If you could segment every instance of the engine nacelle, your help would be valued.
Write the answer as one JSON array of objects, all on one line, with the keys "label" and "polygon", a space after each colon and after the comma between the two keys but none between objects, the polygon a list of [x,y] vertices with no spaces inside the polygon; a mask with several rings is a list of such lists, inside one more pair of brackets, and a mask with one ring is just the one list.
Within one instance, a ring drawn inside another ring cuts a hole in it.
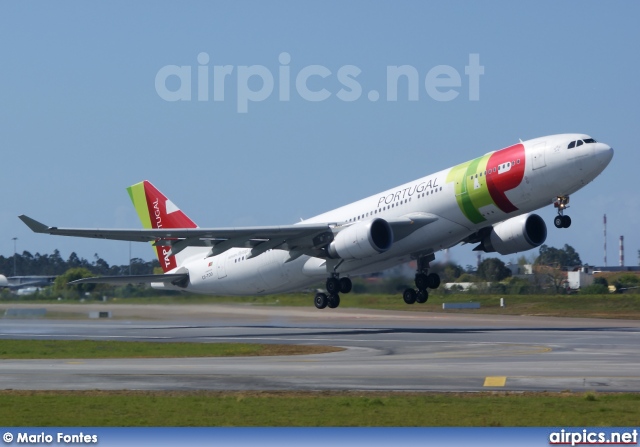
[{"label": "engine nacelle", "polygon": [[352,259],[363,259],[386,251],[391,248],[393,241],[393,232],[388,222],[380,218],[370,219],[372,220],[360,221],[344,229],[335,235],[334,240],[329,245],[327,249],[329,256],[333,258]]},{"label": "engine nacelle", "polygon": [[486,252],[497,252],[502,255],[506,255],[528,250],[539,246],[545,242],[547,235],[546,225],[543,219],[536,214],[525,214],[520,216],[514,217],[498,224],[493,227],[490,233],[483,238],[480,245],[473,250],[482,250]]}]

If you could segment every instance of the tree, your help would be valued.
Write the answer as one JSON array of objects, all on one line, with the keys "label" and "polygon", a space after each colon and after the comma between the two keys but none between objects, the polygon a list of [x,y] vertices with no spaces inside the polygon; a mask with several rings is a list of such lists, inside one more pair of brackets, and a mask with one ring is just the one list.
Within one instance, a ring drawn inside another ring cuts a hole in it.
[{"label": "tree", "polygon": [[479,266],[477,273],[479,277],[484,279],[487,281],[500,281],[510,276],[511,276],[511,270],[507,268],[503,262],[497,258],[487,258],[482,261]]},{"label": "tree", "polygon": [[602,285],[606,288],[608,288],[609,285],[607,279],[603,277],[595,277],[593,283],[594,284],[598,285]]},{"label": "tree", "polygon": [[[95,254],[93,263],[87,260],[79,257],[76,253],[71,253],[67,262],[61,256],[59,250],[54,250],[52,255],[36,253],[34,256],[30,252],[25,251],[21,254],[17,253],[15,258],[18,272],[22,275],[39,275],[50,276],[61,275],[71,268],[82,267],[90,271],[95,275],[116,276],[129,274],[129,264],[120,266],[114,265],[110,266],[107,262]],[[134,274],[149,274],[153,272],[155,267],[160,266],[156,258],[151,261],[147,261],[137,258],[133,258],[131,262],[131,269]],[[0,255],[0,273],[4,274],[8,277],[13,271],[14,256],[6,257]]]},{"label": "tree", "polygon": [[535,281],[538,287],[543,289],[549,286],[553,287],[553,291],[556,293],[561,293],[562,291],[566,291],[566,286],[567,274],[559,267],[548,265],[536,264],[534,267],[534,275]]},{"label": "tree", "polygon": [[442,282],[452,282],[456,280],[463,272],[463,268],[459,265],[452,262],[442,263],[437,262],[431,264],[429,269],[430,273],[434,273],[438,274],[441,278]]},{"label": "tree", "polygon": [[539,250],[539,255],[534,264],[541,265],[552,266],[558,268],[572,266],[583,265],[579,255],[574,248],[567,244],[565,244],[563,248],[559,249],[554,247],[550,247],[546,245],[542,245]]},{"label": "tree", "polygon": [[89,284],[69,285],[70,282],[80,279],[94,276],[88,269],[81,267],[73,268],[68,270],[63,274],[59,276],[55,279],[53,288],[55,292],[61,292],[73,290],[77,291],[81,295],[86,292],[90,292],[96,288],[96,284]]}]

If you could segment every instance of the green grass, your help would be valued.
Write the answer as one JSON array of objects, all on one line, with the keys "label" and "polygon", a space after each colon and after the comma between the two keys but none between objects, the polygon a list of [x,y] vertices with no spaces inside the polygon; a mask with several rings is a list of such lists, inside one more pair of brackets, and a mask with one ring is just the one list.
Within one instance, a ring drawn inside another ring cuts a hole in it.
[{"label": "green grass", "polygon": [[[417,312],[437,312],[516,315],[633,319],[640,319],[640,294],[575,295],[493,295],[458,293],[454,294],[445,294],[439,291],[431,294],[428,302],[424,304],[405,305],[400,294],[342,294],[340,308],[355,308]],[[172,305],[225,304],[244,305],[313,307],[313,293],[291,293],[287,294],[247,297],[220,297],[186,294],[168,297],[128,298],[110,298],[108,304],[157,304]],[[474,310],[442,310],[442,302],[479,302],[482,308]],[[64,301],[29,301],[30,304],[46,304],[49,310],[48,314],[55,313],[55,304],[79,304],[78,300]],[[500,298],[505,298],[506,308],[500,308]],[[96,304],[96,301],[88,300],[84,304]],[[12,301],[11,306],[15,307],[16,303]]]},{"label": "green grass", "polygon": [[[456,312],[488,314],[527,315],[535,315],[569,317],[618,318],[629,319],[640,319],[640,294],[574,295],[493,295],[432,293],[427,303],[423,304],[406,305],[403,301],[401,295],[373,294],[342,294],[340,308],[360,308],[384,310],[395,310],[417,312]],[[112,300],[108,302],[138,304],[148,303],[161,304],[234,304],[276,306],[298,306],[313,307],[312,294],[293,293],[291,294],[273,295],[258,297],[217,297],[193,295],[183,295],[172,297],[138,298],[125,298]],[[442,302],[470,302],[481,302],[481,309],[468,311],[442,310]],[[500,308],[500,298],[505,298],[506,308]]]},{"label": "green grass", "polygon": [[208,357],[283,355],[313,354],[340,351],[343,349],[327,346],[225,343],[183,343],[108,341],[76,340],[0,340],[0,359],[84,359],[107,358],[163,358]]},{"label": "green grass", "polygon": [[187,393],[167,392],[66,392],[0,391],[0,418],[5,426],[331,426],[543,426],[640,426],[640,394],[548,394],[544,393],[510,394],[477,393],[473,394],[360,393],[351,392],[267,393],[191,392]]}]

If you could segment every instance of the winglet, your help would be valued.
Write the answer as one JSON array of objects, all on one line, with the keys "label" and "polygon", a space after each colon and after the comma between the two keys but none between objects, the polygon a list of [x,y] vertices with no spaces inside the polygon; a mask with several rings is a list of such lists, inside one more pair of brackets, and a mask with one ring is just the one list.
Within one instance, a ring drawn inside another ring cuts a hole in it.
[{"label": "winglet", "polygon": [[25,215],[20,215],[19,217],[33,232],[40,233],[49,233],[49,230],[52,228]]}]

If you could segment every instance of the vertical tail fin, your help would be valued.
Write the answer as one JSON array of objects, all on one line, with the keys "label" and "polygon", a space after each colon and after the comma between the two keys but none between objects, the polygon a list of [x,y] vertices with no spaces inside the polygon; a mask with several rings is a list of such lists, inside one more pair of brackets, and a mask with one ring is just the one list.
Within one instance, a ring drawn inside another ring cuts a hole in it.
[{"label": "vertical tail fin", "polygon": [[[126,188],[144,228],[197,228],[197,225],[165,196],[147,180]],[[159,262],[165,273],[177,267],[176,256],[169,256],[170,247],[160,246],[156,246],[155,248]]]}]

